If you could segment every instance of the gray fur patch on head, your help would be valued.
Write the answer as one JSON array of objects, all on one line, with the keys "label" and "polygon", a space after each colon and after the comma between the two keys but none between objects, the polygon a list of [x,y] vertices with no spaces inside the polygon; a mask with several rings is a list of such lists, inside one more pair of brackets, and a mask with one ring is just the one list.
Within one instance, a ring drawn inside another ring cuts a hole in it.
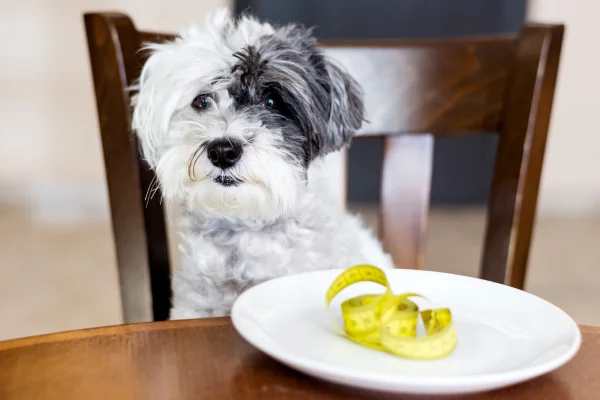
[{"label": "gray fur patch on head", "polygon": [[[236,107],[254,107],[251,113],[260,116],[266,126],[281,129],[289,152],[297,157],[306,166],[314,159],[340,149],[350,142],[353,135],[361,126],[364,114],[363,98],[361,89],[357,82],[344,70],[330,61],[316,45],[316,41],[309,30],[297,25],[290,25],[277,29],[274,34],[263,36],[256,46],[250,46],[235,54],[239,62],[231,69],[236,76],[235,83],[229,88],[229,92],[236,101]],[[278,106],[268,115],[253,106],[263,103],[269,96],[273,97]]]},{"label": "gray fur patch on head", "polygon": [[318,47],[311,30],[298,25],[289,25],[276,30],[272,37],[265,39],[261,46],[266,58],[272,57],[270,64],[277,72],[279,79],[284,82],[299,109],[299,118],[303,119],[302,128],[308,136],[310,147],[310,159],[341,149],[345,144],[349,143],[353,135],[360,127],[364,119],[363,95],[360,86],[348,73],[328,59]]}]

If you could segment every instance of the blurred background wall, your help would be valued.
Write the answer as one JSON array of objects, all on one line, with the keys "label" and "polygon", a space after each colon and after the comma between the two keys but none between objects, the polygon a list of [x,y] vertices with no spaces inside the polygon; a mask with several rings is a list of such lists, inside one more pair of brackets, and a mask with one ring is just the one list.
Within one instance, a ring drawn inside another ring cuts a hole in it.
[{"label": "blurred background wall", "polygon": [[560,21],[566,24],[566,31],[556,92],[543,176],[540,203],[541,210],[570,215],[600,214],[600,158],[597,153],[600,146],[600,124],[596,118],[600,110],[600,73],[600,53],[597,42],[600,37],[600,25],[596,17],[600,14],[600,2],[593,0],[582,0],[577,2],[560,0],[530,0],[529,9],[529,19],[541,22],[551,22]]}]

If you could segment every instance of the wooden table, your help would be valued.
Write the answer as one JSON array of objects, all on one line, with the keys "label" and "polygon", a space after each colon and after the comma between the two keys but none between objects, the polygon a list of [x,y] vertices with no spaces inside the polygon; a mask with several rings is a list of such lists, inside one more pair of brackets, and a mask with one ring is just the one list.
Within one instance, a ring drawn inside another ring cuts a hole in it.
[{"label": "wooden table", "polygon": [[[0,342],[0,400],[81,399],[85,400],[152,399],[278,399],[385,399],[398,397],[346,388],[322,382],[292,371],[252,348],[234,330],[228,317],[202,320],[173,321],[98,328]],[[600,328],[582,327],[583,344],[579,353],[570,363],[556,371],[529,382],[508,389],[469,397],[475,399],[600,399]]]}]

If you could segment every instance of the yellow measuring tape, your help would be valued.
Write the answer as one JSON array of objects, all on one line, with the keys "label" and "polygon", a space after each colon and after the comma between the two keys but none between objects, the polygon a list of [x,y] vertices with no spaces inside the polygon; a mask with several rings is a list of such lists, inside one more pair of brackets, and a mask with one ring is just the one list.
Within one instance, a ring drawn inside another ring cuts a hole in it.
[{"label": "yellow measuring tape", "polygon": [[[345,330],[339,331],[350,339],[366,347],[388,352],[408,359],[430,360],[442,358],[453,352],[457,343],[457,337],[449,308],[430,309],[419,312],[418,305],[407,298],[412,297],[424,297],[414,293],[395,295],[392,292],[384,272],[375,266],[367,265],[357,265],[346,270],[333,282],[326,294],[327,309],[335,296],[345,288],[356,283],[369,281],[383,285],[386,289],[385,293],[376,295],[370,294],[358,296],[345,301],[341,305]],[[419,314],[423,320],[427,336],[417,337],[417,327]]]}]

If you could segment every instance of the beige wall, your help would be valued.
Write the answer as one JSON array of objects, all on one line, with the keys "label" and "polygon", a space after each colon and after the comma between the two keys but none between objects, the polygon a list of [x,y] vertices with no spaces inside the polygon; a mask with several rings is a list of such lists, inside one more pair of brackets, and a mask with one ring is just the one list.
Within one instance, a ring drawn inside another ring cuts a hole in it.
[{"label": "beige wall", "polygon": [[130,14],[139,28],[171,30],[203,19],[208,11],[229,4],[228,0],[0,0],[0,37],[4,38],[0,50],[0,190],[22,191],[31,201],[41,198],[54,198],[55,204],[67,199],[72,202],[91,201],[105,203],[103,167],[82,17],[84,11],[118,10]]},{"label": "beige wall", "polygon": [[529,20],[540,22],[557,22],[566,24],[566,29],[552,119],[540,194],[540,212],[577,213],[600,213],[600,119],[600,51],[600,24],[597,19],[600,14],[600,1],[592,0],[530,0]]}]

